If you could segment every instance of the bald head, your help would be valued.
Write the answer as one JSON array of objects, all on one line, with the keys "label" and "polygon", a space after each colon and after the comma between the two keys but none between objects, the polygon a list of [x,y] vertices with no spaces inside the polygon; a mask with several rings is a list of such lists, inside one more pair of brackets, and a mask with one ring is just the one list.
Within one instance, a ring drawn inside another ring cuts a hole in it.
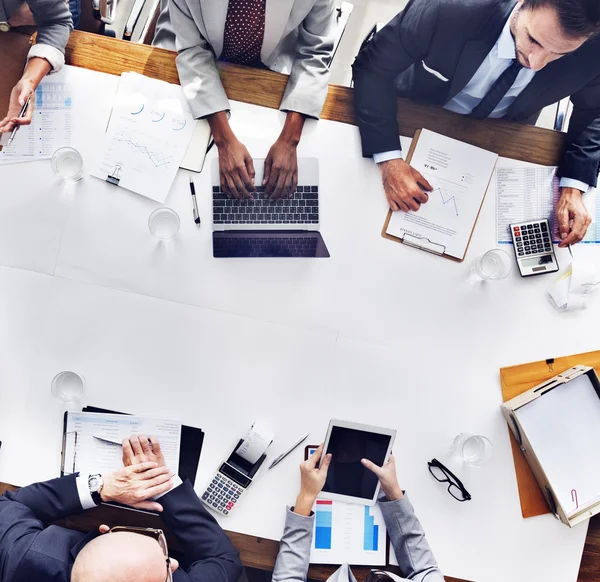
[{"label": "bald head", "polygon": [[76,558],[71,575],[71,582],[165,582],[167,570],[164,554],[156,540],[150,537],[130,532],[116,532],[101,535],[86,545]]}]

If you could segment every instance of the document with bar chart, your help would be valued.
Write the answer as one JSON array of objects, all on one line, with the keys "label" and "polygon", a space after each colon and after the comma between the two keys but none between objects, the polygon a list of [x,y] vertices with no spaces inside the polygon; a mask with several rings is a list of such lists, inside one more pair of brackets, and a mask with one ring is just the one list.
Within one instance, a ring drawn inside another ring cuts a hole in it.
[{"label": "document with bar chart", "polygon": [[381,566],[386,564],[386,545],[387,531],[383,517],[378,506],[372,507],[318,499],[313,509],[316,515],[313,542],[311,549],[310,562],[316,564],[341,564]]}]

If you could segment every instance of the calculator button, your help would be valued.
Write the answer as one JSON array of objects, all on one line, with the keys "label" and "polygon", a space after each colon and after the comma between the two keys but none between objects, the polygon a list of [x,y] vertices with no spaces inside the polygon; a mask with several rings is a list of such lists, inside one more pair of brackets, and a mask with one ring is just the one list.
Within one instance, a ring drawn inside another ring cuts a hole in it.
[{"label": "calculator button", "polygon": [[547,231],[547,227],[546,223],[541,223],[541,230],[546,231]]},{"label": "calculator button", "polygon": [[532,254],[531,251],[528,250],[524,252],[526,253],[524,254],[528,255]]},{"label": "calculator button", "polygon": [[520,251],[519,253],[518,251],[518,256],[523,256],[524,254],[524,252]]},{"label": "calculator button", "polygon": [[522,240],[521,236],[516,236],[515,239],[516,241],[520,241]]},{"label": "calculator button", "polygon": [[227,510],[223,510],[223,512],[221,512],[225,515],[228,515],[229,511]]},{"label": "calculator button", "polygon": [[206,492],[202,497],[203,500],[207,500],[209,496]]}]

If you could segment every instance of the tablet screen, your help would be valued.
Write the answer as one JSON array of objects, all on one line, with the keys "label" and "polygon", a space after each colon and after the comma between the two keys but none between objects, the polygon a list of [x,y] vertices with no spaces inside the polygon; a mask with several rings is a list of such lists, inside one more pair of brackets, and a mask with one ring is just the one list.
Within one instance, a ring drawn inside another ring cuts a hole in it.
[{"label": "tablet screen", "polygon": [[365,458],[380,466],[384,463],[385,457],[392,437],[388,435],[377,434],[349,428],[334,426],[332,429],[326,453],[332,453],[332,458],[326,482],[323,491],[327,492],[372,500],[377,486],[378,480],[375,474],[364,467],[360,460]]}]

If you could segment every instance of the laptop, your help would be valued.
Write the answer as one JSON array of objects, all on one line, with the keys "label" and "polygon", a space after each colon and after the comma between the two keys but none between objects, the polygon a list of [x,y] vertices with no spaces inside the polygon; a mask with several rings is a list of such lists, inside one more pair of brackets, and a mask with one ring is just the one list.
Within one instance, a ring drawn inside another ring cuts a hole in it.
[{"label": "laptop", "polygon": [[230,199],[220,187],[218,158],[213,160],[211,171],[213,198],[213,257],[219,258],[266,257],[322,258],[330,256],[326,246],[319,232],[319,184],[318,160],[314,158],[298,158],[298,185],[292,198],[268,201],[265,196],[265,188],[262,184],[265,159],[254,159],[256,193],[253,194],[255,200],[244,200]]}]

